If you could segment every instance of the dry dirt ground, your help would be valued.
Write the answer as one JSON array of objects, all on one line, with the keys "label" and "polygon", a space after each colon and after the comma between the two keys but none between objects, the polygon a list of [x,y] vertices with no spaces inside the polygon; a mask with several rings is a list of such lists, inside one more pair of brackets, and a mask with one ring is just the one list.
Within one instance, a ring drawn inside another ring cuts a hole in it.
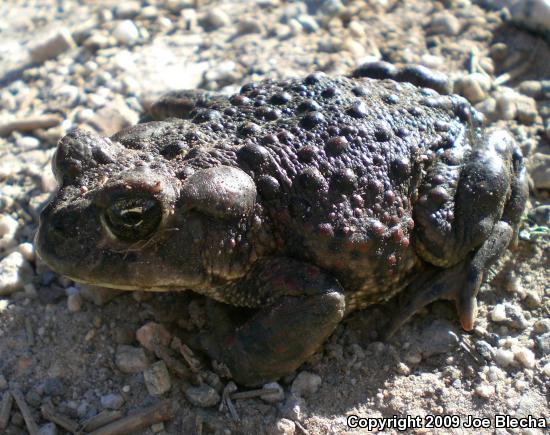
[{"label": "dry dirt ground", "polygon": [[[430,415],[451,416],[438,428],[406,428],[405,433],[505,433],[546,434],[548,429],[495,427],[495,415],[542,419],[550,426],[550,292],[549,225],[550,46],[543,36],[512,26],[508,11],[483,8],[499,2],[461,0],[429,1],[223,1],[154,0],[138,2],[45,0],[27,1],[5,0],[0,6],[0,260],[4,261],[0,305],[0,419],[0,433],[27,434],[24,412],[9,399],[19,391],[42,434],[66,433],[67,422],[54,425],[40,411],[45,404],[78,425],[107,410],[119,417],[156,404],[170,416],[164,423],[149,423],[137,433],[294,434],[369,433],[368,429],[354,430],[345,423],[350,414],[368,418],[419,416],[428,424]],[[376,307],[350,315],[315,356],[300,368],[298,380],[291,376],[278,382],[284,393],[271,400],[234,396],[222,370],[196,355],[183,358],[179,336],[202,328],[204,299],[187,292],[170,294],[116,293],[81,287],[51,272],[33,256],[32,241],[40,209],[56,188],[48,164],[57,141],[70,127],[81,126],[107,135],[137,121],[148,101],[167,89],[199,87],[229,93],[251,80],[302,76],[314,70],[343,75],[366,60],[382,59],[397,63],[420,63],[447,73],[455,81],[455,90],[472,99],[490,123],[511,130],[530,160],[533,178],[530,202],[517,249],[509,253],[493,268],[480,294],[477,327],[471,335],[460,331],[452,305],[443,302],[432,304],[387,342],[377,341],[377,323],[392,311],[387,307]],[[45,114],[48,124],[27,131],[11,122]],[[466,428],[468,416],[488,418],[489,428]],[[164,346],[148,349],[150,333],[161,328]],[[4,266],[8,257],[20,261],[9,271]],[[148,323],[141,336],[136,341],[136,331]],[[4,281],[14,276],[15,284],[10,287]]]}]

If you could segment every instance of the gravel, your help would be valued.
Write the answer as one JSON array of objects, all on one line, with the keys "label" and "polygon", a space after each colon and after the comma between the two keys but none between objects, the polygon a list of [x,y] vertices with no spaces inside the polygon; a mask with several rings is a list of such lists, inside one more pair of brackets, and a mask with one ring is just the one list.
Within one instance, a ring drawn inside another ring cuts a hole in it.
[{"label": "gravel", "polygon": [[0,261],[0,296],[9,295],[23,287],[24,283],[28,281],[28,276],[32,274],[31,267],[24,257],[20,252],[13,252]]},{"label": "gravel", "polygon": [[64,384],[62,380],[56,377],[46,379],[43,385],[43,390],[46,395],[51,396],[61,396],[65,394],[66,389]]},{"label": "gravel", "polygon": [[491,319],[494,322],[504,324],[513,328],[517,329],[522,330],[526,329],[529,325],[529,323],[524,316],[523,311],[520,307],[514,304],[507,302],[496,305],[491,312]]},{"label": "gravel", "polygon": [[53,423],[47,423],[41,426],[40,426],[38,431],[38,435],[58,435],[59,431],[58,433],[57,426]]},{"label": "gravel", "polygon": [[68,295],[67,300],[67,307],[70,312],[79,312],[82,308],[84,301],[80,293],[76,292],[77,293],[72,293]]},{"label": "gravel", "polygon": [[[454,84],[454,91],[468,99],[471,103],[476,104],[486,99],[488,95],[488,91],[490,88],[491,84],[485,75],[478,73],[459,78]],[[482,111],[487,111],[487,109]]]},{"label": "gravel", "polygon": [[536,361],[534,353],[530,350],[526,348],[522,347],[514,351],[514,358],[526,368],[531,369],[535,367]]},{"label": "gravel", "polygon": [[424,359],[434,355],[443,354],[455,350],[458,346],[457,330],[455,325],[447,321],[438,319],[433,322],[426,328],[422,332],[419,338],[419,349]]},{"label": "gravel", "polygon": [[113,35],[117,42],[122,45],[131,45],[138,41],[139,37],[139,30],[133,21],[129,20],[124,20],[118,23],[117,23],[113,31]]},{"label": "gravel", "polygon": [[260,397],[262,400],[268,403],[276,403],[284,401],[285,395],[284,390],[280,384],[276,382],[271,382],[263,385],[263,389],[273,389],[277,392],[263,394]]},{"label": "gravel", "polygon": [[305,397],[314,395],[318,390],[322,382],[322,378],[317,374],[305,371],[301,371],[296,377],[292,383],[291,389],[291,393],[299,397]]},{"label": "gravel", "polygon": [[433,15],[427,29],[428,34],[439,34],[448,36],[452,36],[456,35],[460,32],[461,26],[460,22],[452,13],[446,12],[442,12]]},{"label": "gravel", "polygon": [[0,248],[5,249],[12,247],[16,242],[15,236],[17,231],[19,227],[19,222],[9,215],[7,214],[2,214],[0,217]]},{"label": "gravel", "polygon": [[215,389],[208,385],[202,385],[197,387],[190,387],[185,389],[185,395],[191,404],[202,408],[215,406],[220,400],[220,396]]},{"label": "gravel", "polygon": [[171,389],[171,378],[165,363],[162,361],[158,361],[150,366],[150,367],[143,371],[143,375],[148,392],[153,396],[158,396],[162,395],[167,392]]},{"label": "gravel", "polygon": [[514,354],[512,351],[504,349],[497,349],[494,354],[494,359],[497,364],[502,367],[507,367],[511,365],[513,363],[514,359]]},{"label": "gravel", "polygon": [[517,0],[503,0],[502,4],[509,9],[512,21],[518,25],[534,31],[539,32],[549,38],[550,38],[550,2],[547,0],[531,0],[527,1]]},{"label": "gravel", "polygon": [[112,410],[116,410],[121,408],[123,405],[125,401],[122,395],[114,393],[111,393],[100,397],[101,406],[106,409]]},{"label": "gravel", "polygon": [[135,347],[127,345],[122,345],[118,347],[115,357],[115,363],[119,370],[124,373],[138,373],[144,371],[149,365],[149,360],[142,348]]},{"label": "gravel", "polygon": [[293,394],[289,394],[286,398],[280,409],[280,413],[282,417],[294,421],[302,421],[304,416],[303,412],[306,405],[306,403],[304,399]]},{"label": "gravel", "polygon": [[0,392],[6,390],[8,388],[8,384],[6,378],[2,375],[0,373]]},{"label": "gravel", "polygon": [[284,418],[282,418],[277,420],[273,426],[269,430],[269,435],[294,435],[296,432],[296,425],[294,421]]},{"label": "gravel", "polygon": [[529,172],[535,188],[541,190],[550,190],[550,154],[536,153],[529,159]]},{"label": "gravel", "polygon": [[168,346],[171,340],[171,335],[169,331],[162,325],[158,323],[154,322],[150,322],[140,327],[136,332],[136,338],[140,345],[146,349],[150,351],[154,351],[156,345]]},{"label": "gravel", "polygon": [[204,28],[205,30],[210,31],[216,30],[228,25],[231,23],[231,18],[224,12],[218,8],[214,8],[208,12],[205,16],[200,19],[200,23]]},{"label": "gravel", "polygon": [[49,59],[52,59],[65,52],[76,47],[76,45],[73,39],[70,31],[66,28],[62,28],[58,30],[44,41],[35,46],[30,49],[30,55],[32,62],[41,63]]},{"label": "gravel", "polygon": [[550,333],[546,333],[536,337],[536,341],[538,349],[539,349],[543,356],[547,357],[550,356]]}]

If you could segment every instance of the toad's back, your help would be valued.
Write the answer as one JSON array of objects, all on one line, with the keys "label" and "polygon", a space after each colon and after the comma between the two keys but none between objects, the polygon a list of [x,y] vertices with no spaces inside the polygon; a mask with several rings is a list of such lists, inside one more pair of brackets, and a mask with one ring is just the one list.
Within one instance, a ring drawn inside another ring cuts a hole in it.
[{"label": "toad's back", "polygon": [[196,131],[186,136],[202,145],[188,144],[193,151],[185,157],[186,165],[208,168],[214,159],[228,165],[237,165],[253,178],[277,235],[277,244],[282,254],[305,260],[332,272],[342,283],[350,298],[349,308],[365,305],[389,297],[408,283],[407,276],[418,261],[410,242],[413,228],[412,210],[424,167],[447,150],[463,155],[463,138],[468,128],[469,107],[461,97],[443,96],[430,89],[387,80],[331,78],[319,72],[300,80],[268,81],[244,86],[241,93],[230,98],[209,101],[194,109],[187,115],[196,126]]}]

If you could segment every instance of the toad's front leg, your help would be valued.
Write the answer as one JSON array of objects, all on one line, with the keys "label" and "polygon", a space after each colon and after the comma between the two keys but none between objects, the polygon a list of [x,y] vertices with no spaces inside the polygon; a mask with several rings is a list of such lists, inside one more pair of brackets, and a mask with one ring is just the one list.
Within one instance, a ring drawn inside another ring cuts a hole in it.
[{"label": "toad's front leg", "polygon": [[236,285],[222,290],[225,294],[224,299],[232,304],[241,301],[254,301],[262,305],[259,311],[238,328],[231,324],[229,317],[221,314],[209,319],[210,332],[201,336],[200,345],[211,357],[226,364],[237,382],[243,385],[256,386],[292,373],[320,347],[323,342],[334,330],[343,317],[345,309],[345,300],[342,288],[336,280],[318,268],[308,264],[285,258],[267,260],[251,272],[247,277]]}]

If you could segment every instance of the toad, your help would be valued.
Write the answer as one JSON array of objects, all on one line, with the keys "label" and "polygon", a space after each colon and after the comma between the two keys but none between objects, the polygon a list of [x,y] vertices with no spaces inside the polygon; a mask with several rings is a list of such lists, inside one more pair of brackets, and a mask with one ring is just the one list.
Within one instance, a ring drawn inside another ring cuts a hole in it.
[{"label": "toad", "polygon": [[36,241],[37,253],[52,269],[78,282],[126,290],[168,291],[190,289],[227,305],[256,309],[251,317],[238,326],[218,308],[208,331],[200,336],[201,346],[211,357],[225,363],[238,383],[254,386],[292,373],[319,348],[348,312],[384,301],[405,290],[410,297],[385,330],[390,335],[417,311],[437,299],[454,300],[462,328],[472,330],[476,314],[476,297],[486,271],[515,239],[527,194],[522,154],[511,136],[503,130],[484,131],[480,116],[461,96],[447,95],[448,85],[443,77],[422,67],[396,67],[383,61],[362,65],[351,77],[332,77],[316,72],[302,79],[249,83],[233,96],[220,96],[198,91],[171,92],[151,107],[152,121],[132,126],[108,138],[76,128],[61,139],[52,162],[60,189],[42,213]]}]

